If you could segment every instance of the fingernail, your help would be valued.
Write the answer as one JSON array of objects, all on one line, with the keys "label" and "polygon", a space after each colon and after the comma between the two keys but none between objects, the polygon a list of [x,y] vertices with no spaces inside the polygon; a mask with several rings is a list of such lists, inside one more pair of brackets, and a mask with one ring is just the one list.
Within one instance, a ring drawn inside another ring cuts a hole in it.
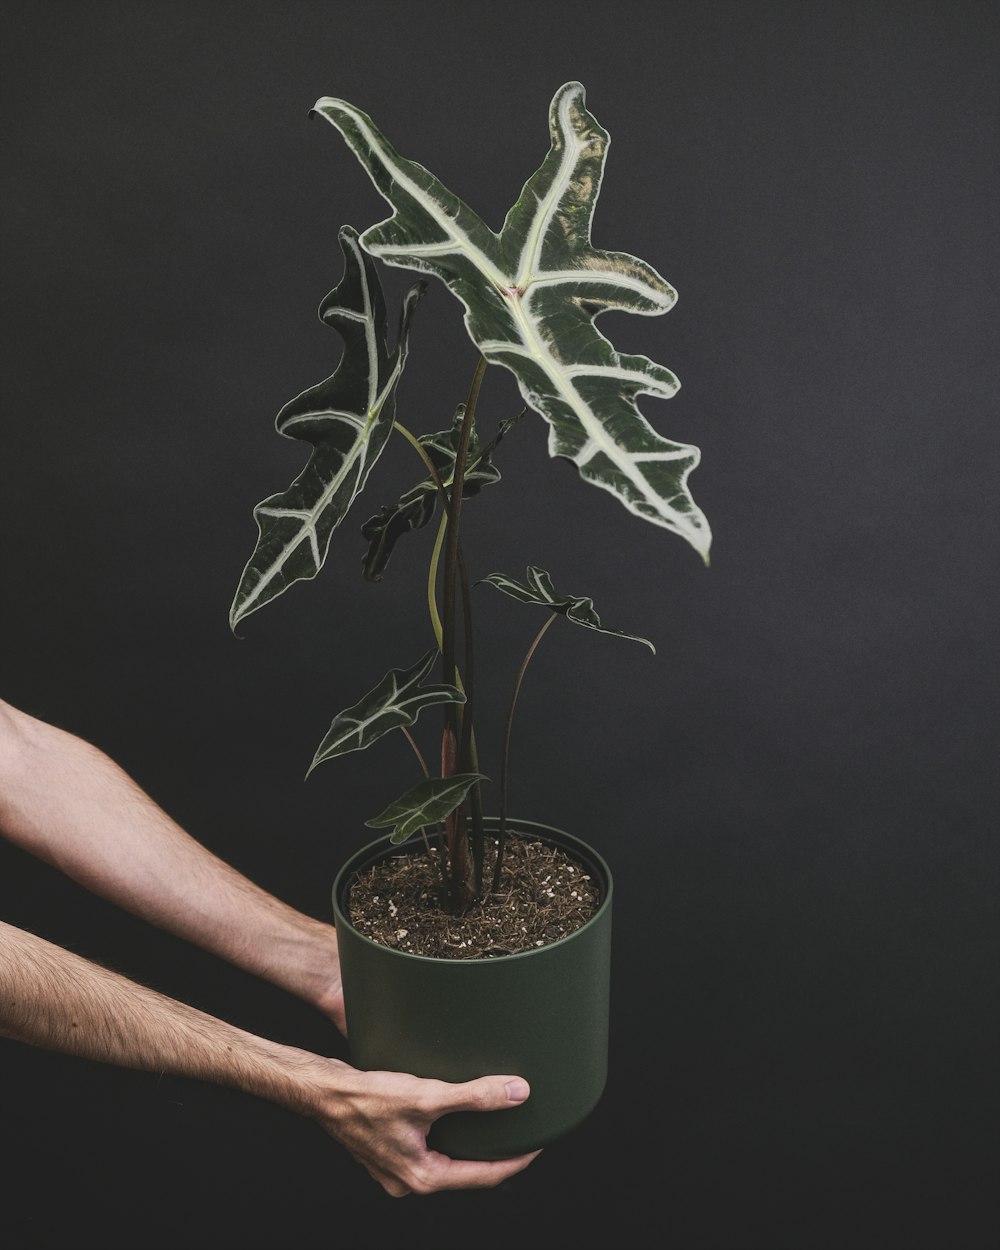
[{"label": "fingernail", "polygon": [[521,1079],[515,1079],[506,1083],[505,1090],[509,1101],[517,1103],[523,1102],[529,1096],[529,1088],[526,1082]]}]

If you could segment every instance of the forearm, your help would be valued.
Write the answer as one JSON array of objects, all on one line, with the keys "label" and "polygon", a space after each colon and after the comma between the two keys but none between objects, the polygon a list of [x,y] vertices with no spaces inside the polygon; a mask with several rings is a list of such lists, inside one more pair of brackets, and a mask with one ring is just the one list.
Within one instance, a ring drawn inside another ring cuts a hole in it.
[{"label": "forearm", "polygon": [[348,1067],[263,1039],[140,985],[31,934],[0,922],[0,1034],[26,1043],[116,1065],[183,1076],[229,1086],[266,1098],[300,1112],[312,1113],[317,1081],[316,1065],[321,1062],[326,1083],[340,1069],[349,1074]]},{"label": "forearm", "polygon": [[311,1118],[345,1146],[391,1194],[495,1185],[528,1165],[534,1155],[503,1161],[477,1163],[452,1160],[426,1149],[426,1133],[436,1116],[453,1111],[489,1111],[517,1105],[529,1095],[526,1084],[517,1077],[487,1077],[456,1085],[394,1073],[361,1073],[349,1065],[261,1038],[140,985],[31,934],[0,922],[0,1034],[26,1043],[116,1065],[186,1077],[228,1086],[266,1099]]},{"label": "forearm", "polygon": [[194,840],[172,820],[107,756],[86,742],[0,703],[0,834],[53,865],[100,896],[321,1007],[327,1008],[332,969],[337,968],[336,937],[332,926],[306,916],[269,895]]}]

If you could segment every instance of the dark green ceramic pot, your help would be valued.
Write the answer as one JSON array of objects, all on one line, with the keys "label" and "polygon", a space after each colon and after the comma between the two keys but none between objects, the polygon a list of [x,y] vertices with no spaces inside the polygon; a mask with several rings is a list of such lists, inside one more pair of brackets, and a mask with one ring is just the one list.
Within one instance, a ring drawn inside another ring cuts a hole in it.
[{"label": "dark green ceramic pot", "polygon": [[[352,1062],[362,1070],[392,1070],[457,1082],[492,1074],[518,1074],[529,1080],[532,1096],[517,1108],[487,1113],[457,1112],[437,1120],[428,1139],[432,1147],[455,1158],[501,1159],[543,1147],[580,1124],[597,1104],[606,1080],[609,1012],[612,882],[608,866],[594,850],[573,836],[535,822],[511,821],[510,828],[560,847],[584,864],[601,891],[601,907],[585,926],[557,942],[524,953],[479,960],[428,958],[377,945],[354,929],[345,914],[345,898],[356,874],[387,855],[421,851],[421,842],[391,848],[384,837],[357,852],[339,872],[333,890]],[[497,823],[486,819],[487,832]]]}]

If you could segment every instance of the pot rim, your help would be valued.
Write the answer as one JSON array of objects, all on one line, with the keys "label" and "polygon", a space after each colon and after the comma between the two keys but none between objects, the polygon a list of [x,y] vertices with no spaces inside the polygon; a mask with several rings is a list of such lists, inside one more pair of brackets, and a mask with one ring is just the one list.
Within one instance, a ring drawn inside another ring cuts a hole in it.
[{"label": "pot rim", "polygon": [[[587,843],[570,833],[536,821],[507,817],[508,831],[537,833],[541,840],[571,845],[566,850],[578,845],[602,876],[602,897],[597,909],[585,923],[570,933],[541,947],[505,955],[459,959],[425,955],[399,950],[376,942],[363,933],[353,924],[340,904],[340,895],[347,885],[348,875],[356,870],[357,863],[380,849],[386,855],[403,852],[406,843],[394,848],[383,835],[355,851],[344,863],[336,874],[332,889],[333,908],[336,922],[344,924],[356,939],[380,952],[386,957],[452,967],[488,964],[496,965],[541,955],[582,935],[600,920],[612,902],[613,881],[610,869],[603,856]],[[485,816],[484,825],[499,823],[496,816]],[[419,843],[415,841],[410,844],[417,850]]]}]

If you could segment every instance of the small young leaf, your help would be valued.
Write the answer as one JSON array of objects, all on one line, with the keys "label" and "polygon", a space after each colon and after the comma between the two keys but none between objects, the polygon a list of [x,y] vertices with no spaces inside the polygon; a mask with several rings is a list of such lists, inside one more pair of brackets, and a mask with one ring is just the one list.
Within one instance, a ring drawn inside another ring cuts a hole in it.
[{"label": "small young leaf", "polygon": [[[404,533],[424,527],[434,515],[439,496],[437,486],[432,478],[428,477],[401,497],[395,505],[383,506],[378,514],[370,518],[362,528],[362,536],[370,543],[363,564],[363,576],[370,581],[380,581],[396,543]],[[463,499],[474,496],[486,485],[498,482],[501,476],[492,461],[493,454],[506,433],[518,421],[518,417],[501,421],[497,434],[489,444],[482,448],[475,428],[471,431],[463,490]],[[420,437],[419,441],[447,488],[452,483],[465,404],[457,407],[452,426],[447,430]]]},{"label": "small young leaf", "polygon": [[559,595],[554,589],[549,574],[536,566],[527,566],[527,585],[503,573],[494,573],[481,580],[522,602],[545,606],[554,612],[561,614],[574,623],[596,631],[642,642],[655,654],[655,648],[649,640],[614,629],[603,627],[590,598]]},{"label": "small young leaf", "polygon": [[434,665],[439,653],[435,647],[426,653],[414,666],[405,670],[395,669],[386,674],[378,685],[353,706],[338,713],[318,748],[306,776],[320,763],[339,755],[364,749],[393,728],[411,726],[425,707],[442,703],[464,703],[467,697],[456,688],[448,684],[420,685]]},{"label": "small young leaf", "polygon": [[446,778],[432,778],[424,780],[391,803],[378,816],[364,822],[367,826],[375,828],[394,826],[390,840],[394,844],[399,844],[412,834],[427,826],[441,822],[462,803],[472,786],[478,781],[488,779],[478,773],[462,773]]},{"label": "small young leaf", "polygon": [[356,231],[345,225],[338,234],[346,265],[343,280],[320,304],[320,319],[335,328],[344,340],[343,358],[332,376],[305,391],[282,408],[275,422],[279,434],[309,442],[313,449],[305,468],[287,489],[262,501],[253,511],[259,530],[258,543],[242,575],[230,612],[231,627],[285,591],[293,582],[315,578],[325,561],[333,531],[339,525],[363,487],[391,432],[395,408],[395,388],[405,363],[410,315],[423,292],[422,283],[407,294],[396,347],[390,354],[386,340],[386,314],[383,294],[374,263],[360,248]]}]

